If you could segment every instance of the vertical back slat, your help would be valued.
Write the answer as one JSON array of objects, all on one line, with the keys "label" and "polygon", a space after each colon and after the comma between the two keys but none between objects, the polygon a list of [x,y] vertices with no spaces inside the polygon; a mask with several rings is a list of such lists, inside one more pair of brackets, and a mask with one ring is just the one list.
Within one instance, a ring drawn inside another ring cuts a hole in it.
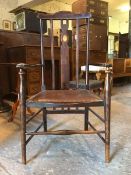
[{"label": "vertical back slat", "polygon": [[86,26],[87,30],[86,28],[87,33],[87,37],[86,35],[87,40],[86,41],[87,47],[86,51],[87,49],[86,56],[86,88],[89,89],[89,37],[90,25],[89,21],[91,20],[87,19],[86,22]]},{"label": "vertical back slat", "polygon": [[68,20],[64,21],[65,20],[61,20],[61,38],[60,51],[61,59],[60,63],[61,73],[61,89],[64,89],[65,83],[69,82],[70,73],[69,66],[69,53],[68,38],[68,29],[69,25],[68,27],[69,22]]},{"label": "vertical back slat", "polygon": [[78,90],[79,82],[79,19],[77,19],[76,22],[76,87]]},{"label": "vertical back slat", "polygon": [[44,44],[43,37],[43,22],[41,18],[40,21],[40,31],[41,45],[41,62],[42,66],[41,70],[42,72],[41,71],[42,80],[41,84],[42,83],[41,85],[41,89],[42,91],[45,90],[45,86],[44,75],[44,69],[45,65],[44,56],[44,46],[43,42]]},{"label": "vertical back slat", "polygon": [[55,89],[55,64],[54,51],[54,42],[53,29],[53,21],[51,18],[50,22],[51,34],[51,56],[52,70],[52,89]]}]

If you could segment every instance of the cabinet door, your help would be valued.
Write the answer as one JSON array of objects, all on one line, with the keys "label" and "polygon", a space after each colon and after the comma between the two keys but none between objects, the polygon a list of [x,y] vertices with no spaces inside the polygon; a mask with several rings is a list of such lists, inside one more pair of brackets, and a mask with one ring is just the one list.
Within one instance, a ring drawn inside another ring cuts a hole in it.
[{"label": "cabinet door", "polygon": [[101,51],[107,51],[107,44],[108,46],[107,37],[107,27],[102,25],[99,25],[99,30],[98,28],[99,34],[99,38],[101,45],[100,43],[101,47]]},{"label": "cabinet door", "polygon": [[90,50],[101,50],[101,45],[99,41],[99,29],[98,31],[99,26],[97,25],[91,24],[90,27]]},{"label": "cabinet door", "polygon": [[107,27],[102,25],[97,25],[91,24],[90,29],[90,50],[97,50],[106,51],[107,49]]}]

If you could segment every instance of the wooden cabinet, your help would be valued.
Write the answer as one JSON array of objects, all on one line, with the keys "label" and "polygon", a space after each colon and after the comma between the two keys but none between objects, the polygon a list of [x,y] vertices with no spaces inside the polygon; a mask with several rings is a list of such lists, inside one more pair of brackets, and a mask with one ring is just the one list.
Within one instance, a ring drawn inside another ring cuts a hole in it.
[{"label": "wooden cabinet", "polygon": [[[95,62],[95,61],[99,63],[102,62],[106,62],[106,55],[108,42],[107,33],[107,26],[108,8],[108,3],[104,1],[96,0],[78,0],[72,4],[72,11],[75,13],[91,13],[92,15],[91,19],[90,20],[90,29],[89,42],[90,58],[90,62]],[[80,24],[80,37],[79,42],[80,50],[86,49],[86,29],[85,31],[86,25],[86,21],[82,21],[81,19]],[[75,45],[76,25],[77,24],[73,23],[73,32],[74,40],[73,38],[74,46],[75,48]],[[99,54],[100,55],[102,55],[101,59],[100,57]],[[105,56],[104,60],[103,57],[104,56]],[[93,58],[92,56],[93,54]],[[95,58],[94,56],[95,54]]]},{"label": "wooden cabinet", "polygon": [[[0,65],[0,96],[3,96],[8,93],[9,89],[8,73],[8,67],[4,66],[5,65]],[[4,43],[1,42],[0,45],[0,63],[6,63],[7,61],[5,53]]]},{"label": "wooden cabinet", "polygon": [[[14,47],[8,48],[8,62],[12,63],[21,63],[21,62],[29,64],[36,64],[40,63],[40,47],[38,46],[18,46]],[[32,95],[40,91],[41,85],[41,79],[40,81],[41,73],[40,68],[34,68],[27,71],[26,83],[27,81],[27,95]],[[17,87],[18,83],[18,70],[14,67],[9,67],[10,75],[11,73],[10,81],[10,85],[11,91],[15,91]]]},{"label": "wooden cabinet", "polygon": [[128,33],[124,33],[126,34],[119,34],[119,53],[118,54],[119,58],[128,58],[129,56],[129,37]]},{"label": "wooden cabinet", "polygon": [[[92,19],[91,17],[90,22],[96,24],[100,24],[107,25],[108,9],[108,3],[104,1],[96,0],[79,0],[75,1],[72,5],[72,11],[75,13],[91,13],[92,15]],[[80,23],[80,25],[82,25],[86,23],[85,19],[84,21],[83,19]],[[73,27],[77,26],[75,24],[75,23],[73,23]]]},{"label": "wooden cabinet", "polygon": [[[36,64],[40,63],[40,46],[22,45],[24,46],[19,46],[8,48],[8,62],[19,63]],[[39,68],[34,68],[27,71],[26,83],[27,91],[27,95],[29,96],[39,92],[41,87],[41,69]],[[50,47],[44,47],[45,55],[45,68],[46,66],[45,77],[46,87],[47,89],[51,89],[52,88],[51,79],[52,71],[50,51]],[[60,49],[59,47],[55,47],[55,66],[57,71],[55,73],[56,80],[55,81],[56,85],[56,89],[58,89],[60,85],[60,79],[59,75],[60,71],[59,63],[60,57]],[[17,87],[18,83],[18,70],[14,67],[10,67],[9,70],[11,75],[10,78],[10,87],[11,91],[15,91]]]},{"label": "wooden cabinet", "polygon": [[94,50],[105,51],[106,53],[107,49],[107,27],[105,26],[100,25],[96,25],[92,24],[90,28],[90,50]]},{"label": "wooden cabinet", "polygon": [[[107,28],[106,26],[98,25],[91,24],[90,27],[90,31],[89,40],[90,44],[89,45],[89,49],[92,50],[105,51],[106,53],[107,49]],[[79,46],[80,44],[80,49],[86,49],[86,30],[85,26],[81,26],[80,29],[80,36],[79,41],[80,39]],[[74,40],[73,42],[74,44],[74,48],[76,44],[75,39],[75,29],[73,29],[74,37],[73,36]]]},{"label": "wooden cabinet", "polygon": [[[24,32],[8,31],[0,30],[0,41],[2,44],[0,48],[0,62],[20,63],[23,62],[27,63],[32,64],[38,63],[40,60],[40,34]],[[16,91],[18,82],[18,74],[17,70],[15,66],[9,67],[1,66],[0,69],[0,80],[2,96],[11,92],[12,91]],[[32,70],[32,72],[30,71],[27,75],[27,81],[29,85],[27,91],[28,95],[32,95],[40,89],[40,70],[35,70],[37,71]],[[44,46],[49,47],[50,45],[50,38],[48,35],[44,35],[43,40],[44,38]],[[54,46],[58,46],[58,37],[54,35]],[[47,88],[51,88],[51,84],[49,81]],[[50,62],[48,63],[47,61],[47,65],[51,67],[51,63]],[[4,75],[4,80],[3,77],[3,73]],[[47,78],[46,79],[48,82]]]}]

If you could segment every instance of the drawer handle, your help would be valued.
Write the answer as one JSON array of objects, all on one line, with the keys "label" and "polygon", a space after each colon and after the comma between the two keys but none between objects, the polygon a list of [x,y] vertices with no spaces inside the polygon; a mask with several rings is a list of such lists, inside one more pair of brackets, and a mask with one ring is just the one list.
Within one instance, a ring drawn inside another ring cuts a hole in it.
[{"label": "drawer handle", "polygon": [[100,23],[104,24],[106,22],[104,20],[100,20]]},{"label": "drawer handle", "polygon": [[103,11],[101,11],[101,15],[105,15],[105,12]]},{"label": "drawer handle", "polygon": [[90,21],[93,22],[94,22],[94,18],[91,18]]},{"label": "drawer handle", "polygon": [[89,13],[94,13],[96,11],[93,9],[88,10],[91,12]]}]

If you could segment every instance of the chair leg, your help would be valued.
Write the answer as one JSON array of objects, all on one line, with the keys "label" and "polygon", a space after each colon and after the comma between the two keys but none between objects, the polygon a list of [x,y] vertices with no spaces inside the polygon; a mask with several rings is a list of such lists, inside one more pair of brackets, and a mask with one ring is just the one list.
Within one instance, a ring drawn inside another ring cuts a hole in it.
[{"label": "chair leg", "polygon": [[47,129],[47,112],[46,108],[43,108],[43,124],[44,130],[46,133]]},{"label": "chair leg", "polygon": [[108,163],[109,163],[110,159],[110,116],[109,112],[108,107],[104,107],[106,108],[105,111],[105,116],[106,114],[105,119],[105,162]]},{"label": "chair leg", "polygon": [[21,143],[22,157],[22,163],[25,164],[26,164],[26,133],[25,135],[26,131],[26,109],[24,105],[22,105],[20,113],[21,115]]},{"label": "chair leg", "polygon": [[110,119],[111,103],[111,73],[109,69],[106,70],[106,75],[105,84],[106,82],[105,91],[105,98],[104,96],[105,100],[104,110],[105,116],[105,162],[107,162],[107,164],[110,160]]},{"label": "chair leg", "polygon": [[85,115],[84,128],[87,132],[88,129],[88,125],[89,115],[89,111],[87,105],[85,108]]},{"label": "chair leg", "polygon": [[20,110],[21,126],[21,143],[22,159],[22,163],[25,164],[26,164],[26,89],[25,78],[26,72],[25,70],[21,68],[19,71],[20,79],[20,94],[19,92],[20,96],[19,94],[20,98]]}]

